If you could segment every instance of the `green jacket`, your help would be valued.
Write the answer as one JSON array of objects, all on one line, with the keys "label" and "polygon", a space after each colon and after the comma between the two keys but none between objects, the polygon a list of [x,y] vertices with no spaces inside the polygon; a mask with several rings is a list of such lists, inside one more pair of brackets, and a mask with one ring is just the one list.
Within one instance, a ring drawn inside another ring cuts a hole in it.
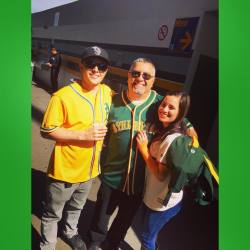
[{"label": "green jacket", "polygon": [[218,184],[219,178],[217,174],[217,171],[208,157],[206,153],[199,145],[195,146],[192,142],[192,138],[185,135],[181,135],[174,140],[171,144],[167,152],[166,159],[166,165],[171,168],[171,179],[169,185],[169,191],[163,205],[166,205],[169,199],[172,192],[180,192],[185,185],[192,185],[195,189],[196,196],[195,199],[200,205],[204,205],[208,204],[212,201],[214,188],[213,187],[213,177]]}]

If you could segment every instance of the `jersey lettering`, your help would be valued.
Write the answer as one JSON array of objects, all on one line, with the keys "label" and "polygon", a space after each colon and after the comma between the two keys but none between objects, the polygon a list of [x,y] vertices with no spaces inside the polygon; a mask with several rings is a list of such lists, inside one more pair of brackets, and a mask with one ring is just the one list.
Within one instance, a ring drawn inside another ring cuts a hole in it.
[{"label": "jersey lettering", "polygon": [[[117,133],[118,132],[127,130],[131,130],[131,120],[124,120],[122,121],[117,121],[113,123],[112,122],[111,128],[113,133]],[[148,132],[149,133],[155,133],[155,126],[151,125],[153,124],[142,122],[141,120],[140,125],[138,121],[135,121],[134,124],[134,131],[143,131],[143,130]]]}]

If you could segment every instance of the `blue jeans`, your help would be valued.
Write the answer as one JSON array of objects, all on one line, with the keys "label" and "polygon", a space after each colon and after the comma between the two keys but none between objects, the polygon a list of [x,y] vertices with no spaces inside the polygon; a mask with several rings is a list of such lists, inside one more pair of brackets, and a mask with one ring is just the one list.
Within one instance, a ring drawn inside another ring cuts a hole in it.
[{"label": "blue jeans", "polygon": [[155,211],[148,208],[144,203],[142,208],[143,222],[143,226],[141,235],[141,239],[142,249],[149,250],[155,250],[156,248],[156,241],[158,233],[171,218],[178,214],[178,213],[181,209],[182,205],[180,201],[178,204],[171,208],[165,211]]}]

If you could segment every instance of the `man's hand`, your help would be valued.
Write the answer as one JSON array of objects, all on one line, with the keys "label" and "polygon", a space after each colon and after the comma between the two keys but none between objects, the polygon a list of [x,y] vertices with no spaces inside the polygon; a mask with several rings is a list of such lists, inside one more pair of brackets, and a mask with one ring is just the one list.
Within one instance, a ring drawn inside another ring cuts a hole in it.
[{"label": "man's hand", "polygon": [[59,142],[67,142],[72,143],[70,142],[86,143],[104,140],[104,138],[107,132],[107,128],[105,124],[104,123],[100,123],[98,124],[94,124],[89,128],[84,130],[80,130],[74,131],[68,129],[62,128],[58,128],[55,130],[47,134],[50,138]]},{"label": "man's hand", "polygon": [[87,129],[82,132],[82,137],[81,139],[85,141],[97,141],[104,140],[104,138],[107,132],[107,128],[105,124],[101,123],[94,123],[93,126]]}]

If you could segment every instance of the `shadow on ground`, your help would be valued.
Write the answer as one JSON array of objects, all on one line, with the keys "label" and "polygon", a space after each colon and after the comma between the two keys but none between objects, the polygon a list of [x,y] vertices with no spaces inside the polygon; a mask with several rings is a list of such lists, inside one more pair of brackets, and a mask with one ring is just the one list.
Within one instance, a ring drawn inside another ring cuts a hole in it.
[{"label": "shadow on ground", "polygon": [[32,226],[32,250],[39,250],[40,235],[39,234],[36,229]]},{"label": "shadow on ground", "polygon": [[[159,250],[218,250],[218,203],[215,202],[208,206],[200,206],[192,202],[189,198],[184,199],[184,206],[180,213],[167,224],[160,233],[158,238]],[[46,174],[40,171],[32,169],[32,214],[36,215],[40,219],[42,215],[42,204],[45,199],[45,190]],[[87,232],[93,215],[95,202],[87,200],[79,221],[79,233],[84,236]],[[139,210],[134,220],[132,227],[138,238],[141,227],[142,221],[141,215]],[[39,245],[40,237],[36,229],[32,227],[32,250],[36,250],[39,249]],[[124,250],[132,250],[132,248],[124,241],[120,247]],[[61,227],[59,222],[59,232]]]},{"label": "shadow on ground", "polygon": [[[170,221],[161,231],[158,238],[159,250],[218,250],[218,201],[214,202],[210,205],[206,206],[201,206],[193,202],[190,198],[186,197],[184,201],[183,207],[179,214]],[[142,223],[142,217],[139,210],[137,214],[133,223],[132,227],[136,234],[138,238]]]}]

